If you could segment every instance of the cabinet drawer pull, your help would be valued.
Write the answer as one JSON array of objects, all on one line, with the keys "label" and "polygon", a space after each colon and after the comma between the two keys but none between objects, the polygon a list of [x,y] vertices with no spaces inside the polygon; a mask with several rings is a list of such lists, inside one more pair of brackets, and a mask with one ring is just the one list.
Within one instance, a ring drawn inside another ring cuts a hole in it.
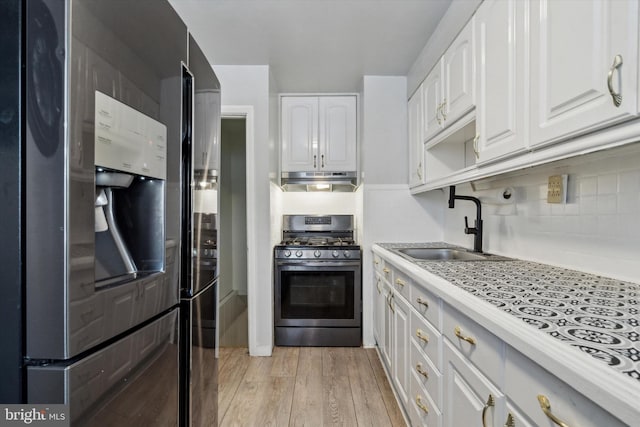
[{"label": "cabinet drawer pull", "polygon": [[321,157],[321,168],[324,168],[325,167],[324,154],[322,154]]},{"label": "cabinet drawer pull", "polygon": [[426,309],[427,307],[428,309],[429,305],[427,301],[422,299],[421,297],[417,297],[416,302],[421,305],[425,306]]},{"label": "cabinet drawer pull", "polygon": [[376,282],[377,289],[380,295],[382,292],[382,290],[380,284],[380,279],[378,276],[377,280],[377,284]]},{"label": "cabinet drawer pull", "polygon": [[386,274],[390,273],[390,269],[389,269],[385,267],[384,269],[383,267],[383,272]]},{"label": "cabinet drawer pull", "polygon": [[614,106],[619,107],[622,101],[622,95],[614,91],[613,84],[613,72],[617,69],[623,64],[623,60],[622,56],[618,54],[614,57],[614,61],[608,73],[607,82],[608,88],[613,100]]},{"label": "cabinet drawer pull", "polygon": [[429,342],[429,338],[427,334],[422,331],[420,328],[416,329],[416,336],[425,343],[425,344]]},{"label": "cabinet drawer pull", "polygon": [[379,263],[379,262],[376,258],[374,261],[375,266],[376,265],[380,264]]},{"label": "cabinet drawer pull", "polygon": [[392,294],[390,294],[390,296],[388,300],[388,303],[389,307],[394,314],[395,312],[395,310],[393,306],[393,301],[394,295]]},{"label": "cabinet drawer pull", "polygon": [[422,181],[422,163],[421,161],[418,165],[417,170],[417,175],[420,181],[421,179]]},{"label": "cabinet drawer pull", "polygon": [[422,368],[422,364],[420,363],[419,362],[416,366],[416,371],[426,379],[430,378],[428,372],[424,369]]},{"label": "cabinet drawer pull", "polygon": [[442,105],[443,104],[439,104],[437,108],[436,115],[437,122],[440,126],[442,124],[442,120],[441,120],[440,116]]},{"label": "cabinet drawer pull", "polygon": [[313,158],[313,164],[314,170],[317,166],[317,155],[314,155]]},{"label": "cabinet drawer pull", "polygon": [[464,340],[473,345],[476,345],[476,339],[470,336],[466,336],[462,334],[462,330],[460,326],[456,326],[454,330],[455,335],[460,339]]},{"label": "cabinet drawer pull", "polygon": [[403,287],[406,285],[406,284],[407,283],[402,280],[398,278],[397,280],[396,278],[396,284],[397,284]]},{"label": "cabinet drawer pull", "polygon": [[443,120],[447,120],[447,117],[445,113],[445,110],[447,102],[446,98],[444,98],[442,103],[441,106],[441,112],[442,118]]},{"label": "cabinet drawer pull", "polygon": [[483,427],[486,427],[486,423],[485,419],[486,413],[489,408],[489,407],[493,407],[495,406],[495,402],[494,398],[492,394],[489,394],[487,401],[484,406],[482,412],[482,423]]},{"label": "cabinet drawer pull", "polygon": [[557,425],[561,427],[569,427],[568,425],[554,415],[551,411],[551,407],[549,399],[543,395],[538,395],[537,397],[541,408],[545,415],[550,419]]},{"label": "cabinet drawer pull", "polygon": [[514,416],[509,411],[504,427],[516,427]]},{"label": "cabinet drawer pull", "polygon": [[416,403],[417,406],[426,414],[430,413],[427,407],[423,402],[422,404],[422,400],[421,396],[417,395],[415,399]]}]

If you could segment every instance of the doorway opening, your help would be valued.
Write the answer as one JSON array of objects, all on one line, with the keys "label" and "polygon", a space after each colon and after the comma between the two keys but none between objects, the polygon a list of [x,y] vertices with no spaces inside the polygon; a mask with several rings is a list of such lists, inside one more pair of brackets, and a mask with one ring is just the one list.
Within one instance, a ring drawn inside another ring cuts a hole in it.
[{"label": "doorway opening", "polygon": [[219,322],[220,331],[219,336],[220,347],[248,347],[248,316],[247,291],[248,287],[247,262],[247,176],[246,164],[247,152],[246,117],[223,117],[221,121],[221,150],[220,187],[220,256],[220,278],[219,297],[220,301]]}]

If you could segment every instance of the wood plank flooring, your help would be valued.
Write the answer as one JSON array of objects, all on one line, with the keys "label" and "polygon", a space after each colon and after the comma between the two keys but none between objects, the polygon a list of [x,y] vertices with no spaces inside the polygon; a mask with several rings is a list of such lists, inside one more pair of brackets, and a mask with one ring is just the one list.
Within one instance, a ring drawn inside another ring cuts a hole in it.
[{"label": "wood plank flooring", "polygon": [[275,347],[272,357],[250,357],[246,348],[220,348],[218,418],[220,426],[303,426],[307,427],[326,426],[406,426],[375,349],[326,347]]}]

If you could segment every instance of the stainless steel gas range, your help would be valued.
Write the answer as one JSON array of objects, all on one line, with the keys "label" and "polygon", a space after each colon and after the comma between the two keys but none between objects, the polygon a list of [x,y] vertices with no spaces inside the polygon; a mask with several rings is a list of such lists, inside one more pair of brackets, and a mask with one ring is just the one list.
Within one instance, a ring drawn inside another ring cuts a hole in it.
[{"label": "stainless steel gas range", "polygon": [[283,346],[360,346],[362,338],[361,282],[361,250],[354,240],[354,217],[350,215],[283,215],[283,241],[274,248],[275,269],[274,292],[274,304],[275,344]]}]

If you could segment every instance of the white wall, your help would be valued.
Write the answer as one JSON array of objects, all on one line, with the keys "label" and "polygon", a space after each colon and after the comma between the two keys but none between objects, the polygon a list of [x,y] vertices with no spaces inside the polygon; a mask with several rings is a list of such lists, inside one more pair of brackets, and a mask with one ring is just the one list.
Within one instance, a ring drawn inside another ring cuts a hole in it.
[{"label": "white wall", "polygon": [[248,171],[247,188],[248,198],[247,203],[248,241],[248,282],[249,351],[251,355],[271,355],[273,344],[273,334],[272,321],[273,317],[272,258],[270,187],[269,173],[272,168],[270,161],[274,156],[270,153],[269,136],[269,85],[270,79],[268,66],[224,66],[216,65],[214,69],[221,83],[222,103],[223,107],[228,106],[252,106],[254,115],[253,130],[254,145],[247,148],[247,167]]},{"label": "white wall", "polygon": [[402,76],[398,77],[364,76],[361,97],[362,101],[362,171],[364,175],[364,183],[356,194],[356,213],[362,217],[359,237],[363,253],[363,345],[372,347],[375,343],[373,335],[373,278],[371,248],[374,243],[387,241],[398,242],[425,241],[437,241],[443,238],[442,230],[444,199],[442,192],[434,192],[416,197],[411,196],[407,184],[408,157],[406,101],[406,78]]},{"label": "white wall", "polygon": [[[494,205],[483,203],[483,215],[485,232],[484,247],[486,251],[535,261],[636,282],[640,276],[640,189],[640,143],[632,146],[593,154],[527,170],[519,175],[511,175],[478,184],[484,187],[482,191],[472,192],[470,186],[459,186],[459,194],[482,196],[493,190],[509,186],[515,190],[515,204],[506,206]],[[473,203],[456,201],[455,210],[446,209],[445,240],[472,248],[472,236],[463,235],[463,215],[468,215],[470,223],[476,217]],[[568,204],[548,204],[546,200],[548,175],[569,174]]]}]

